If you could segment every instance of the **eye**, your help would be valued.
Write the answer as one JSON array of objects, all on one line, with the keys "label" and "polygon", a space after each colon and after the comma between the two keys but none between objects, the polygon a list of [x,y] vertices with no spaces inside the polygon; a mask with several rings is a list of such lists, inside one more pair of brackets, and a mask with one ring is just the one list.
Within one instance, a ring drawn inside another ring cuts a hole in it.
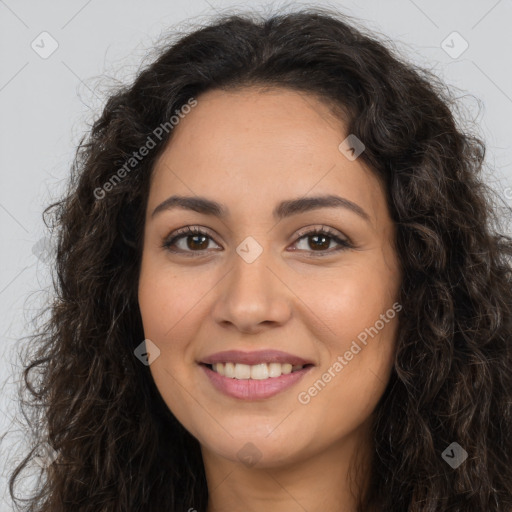
[{"label": "eye", "polygon": [[[196,226],[187,226],[180,229],[170,235],[170,237],[164,240],[162,247],[171,252],[175,253],[200,252],[205,250],[208,246],[210,240],[214,241],[206,231]],[[172,247],[177,246],[176,241],[182,242],[182,238],[186,242],[176,250]]]},{"label": "eye", "polygon": [[[208,249],[210,240],[217,245],[207,231],[196,226],[187,226],[176,231],[163,241],[162,247],[172,253],[180,253],[193,256],[193,253],[201,253]],[[355,247],[348,239],[342,238],[329,228],[325,226],[312,228],[306,229],[298,233],[298,240],[294,243],[298,243],[303,239],[311,239],[308,245],[310,249],[303,249],[311,255],[316,256],[323,256],[346,249]],[[332,242],[339,246],[333,250],[328,250]]]},{"label": "eye", "polygon": [[[320,227],[308,228],[301,230],[298,234],[299,237],[296,243],[300,242],[302,239],[309,240],[306,245],[311,249],[304,249],[314,256],[326,256],[333,253],[355,247],[347,238],[342,238],[329,228],[325,226]],[[327,251],[331,244],[332,241],[339,246],[333,250]]]}]

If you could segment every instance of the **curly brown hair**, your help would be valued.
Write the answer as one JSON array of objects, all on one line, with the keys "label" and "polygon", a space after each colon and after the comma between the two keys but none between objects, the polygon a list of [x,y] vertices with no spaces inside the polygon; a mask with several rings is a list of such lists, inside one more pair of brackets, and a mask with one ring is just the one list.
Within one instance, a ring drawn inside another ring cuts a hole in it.
[{"label": "curly brown hair", "polygon": [[[365,142],[366,149],[361,157],[385,185],[389,210],[397,228],[397,249],[403,272],[399,301],[402,306],[394,365],[389,383],[376,409],[373,430],[375,449],[369,493],[361,499],[360,509],[400,512],[502,512],[512,510],[512,239],[503,233],[494,192],[481,178],[486,146],[457,121],[452,111],[457,105],[452,92],[430,71],[405,61],[389,42],[381,41],[347,16],[321,7],[263,17],[253,14],[222,15],[207,25],[165,44],[155,61],[140,70],[132,84],[115,89],[87,137],[79,143],[66,197],[45,209],[44,220],[57,236],[55,298],[48,307],[49,317],[26,346],[21,403],[36,443],[10,477],[10,493],[15,500],[14,483],[41,446],[49,445],[57,458],[44,468],[44,481],[22,510],[46,512],[147,512],[207,510],[208,492],[199,443],[176,419],[161,398],[148,369],[133,354],[144,337],[137,296],[146,204],[152,167],[173,134],[167,130],[145,157],[112,185],[112,177],[146,142],[149,136],[188,101],[211,89],[230,89],[253,85],[283,87],[311,94],[347,113],[347,131]],[[443,460],[442,452],[455,441],[470,455],[456,470]],[[34,386],[33,370],[39,374],[39,386]]]}]

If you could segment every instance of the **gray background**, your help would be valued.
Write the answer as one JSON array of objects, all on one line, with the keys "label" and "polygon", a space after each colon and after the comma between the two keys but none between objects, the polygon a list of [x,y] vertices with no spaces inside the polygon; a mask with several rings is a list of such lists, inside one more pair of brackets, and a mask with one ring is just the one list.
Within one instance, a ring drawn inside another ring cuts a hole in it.
[{"label": "gray background", "polygon": [[[219,0],[128,1],[116,0],[54,0],[42,2],[23,0],[0,0],[0,221],[2,240],[0,275],[0,379],[0,432],[8,432],[0,446],[0,512],[13,510],[7,491],[7,473],[24,453],[20,448],[23,438],[17,406],[15,382],[20,379],[20,363],[16,357],[21,337],[31,332],[31,319],[41,305],[48,301],[50,280],[46,260],[45,228],[41,216],[42,209],[62,192],[78,141],[102,106],[108,86],[130,79],[147,56],[147,51],[170,26],[185,30],[184,21],[207,22],[211,14],[229,9],[244,10],[249,5]],[[459,89],[458,95],[477,125],[477,133],[487,144],[487,179],[508,204],[512,205],[512,157],[510,119],[512,112],[512,30],[512,0],[445,1],[407,0],[354,2],[334,0],[328,3],[252,3],[253,8],[263,7],[266,12],[286,6],[286,11],[298,6],[321,5],[333,7],[360,19],[365,26],[395,41],[401,53],[415,63],[433,69],[446,83]],[[454,30],[468,43],[468,49],[458,56],[464,42],[456,36],[449,36],[450,56],[441,45]],[[51,56],[41,55],[51,50],[51,44],[59,44]],[[46,30],[56,43],[47,36],[39,36]],[[34,40],[39,52],[30,47]]]}]

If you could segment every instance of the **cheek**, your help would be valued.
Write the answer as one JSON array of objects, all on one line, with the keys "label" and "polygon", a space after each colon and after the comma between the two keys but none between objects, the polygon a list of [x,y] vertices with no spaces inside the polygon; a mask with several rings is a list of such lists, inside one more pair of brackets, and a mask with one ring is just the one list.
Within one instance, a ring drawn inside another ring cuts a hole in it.
[{"label": "cheek", "polygon": [[[336,275],[332,275],[330,280],[317,282],[317,286],[302,291],[307,295],[306,303],[318,306],[312,308],[315,314],[328,329],[321,340],[326,353],[321,370],[315,378],[320,380],[325,372],[325,388],[318,380],[307,382],[302,389],[307,392],[307,386],[312,386],[310,395],[315,397],[315,409],[320,416],[331,409],[328,403],[338,403],[344,410],[343,414],[353,415],[353,420],[358,421],[370,413],[386,386],[393,363],[398,313],[393,307],[398,287],[398,282],[394,273],[386,266],[382,266],[382,262],[377,262],[358,267],[354,266],[337,269]],[[340,418],[336,417],[332,424],[333,429]],[[327,416],[322,420],[330,423],[332,419]]]},{"label": "cheek", "polygon": [[177,331],[182,331],[194,316],[194,311],[198,310],[196,306],[212,287],[208,280],[199,277],[195,271],[177,273],[170,268],[148,258],[142,265],[139,283],[138,299],[146,337],[150,338],[152,336],[163,343]]},{"label": "cheek", "polygon": [[194,337],[194,333],[190,330],[193,325],[199,325],[194,320],[194,305],[205,292],[195,286],[190,286],[189,279],[182,279],[168,269],[163,269],[148,259],[142,264],[139,284],[138,297],[145,337],[155,343],[160,352],[158,357],[150,364],[149,369],[153,380],[166,405],[193,435],[199,435],[195,425],[202,423],[191,419],[191,412],[197,408],[197,403],[187,391],[187,383],[192,362],[185,364],[191,357],[188,351],[188,341]]},{"label": "cheek", "polygon": [[313,283],[305,283],[301,294],[305,301],[329,330],[326,339],[331,337],[335,340],[332,348],[338,350],[343,349],[344,345],[348,344],[367,328],[371,327],[394,303],[396,295],[396,284],[390,272],[379,272],[379,265],[356,266],[339,269],[327,279]]},{"label": "cheek", "polygon": [[[303,425],[305,429],[315,429],[320,425],[333,441],[348,434],[369,418],[386,388],[393,366],[396,330],[398,326],[397,316],[389,301],[381,308],[375,308],[371,311],[355,311],[347,306],[344,315],[338,310],[338,316],[332,320],[337,337],[329,343],[329,356],[314,377],[305,381],[301,387],[298,399],[308,413],[304,415]],[[386,322],[380,319],[380,313],[385,315],[387,311],[391,311]]]}]

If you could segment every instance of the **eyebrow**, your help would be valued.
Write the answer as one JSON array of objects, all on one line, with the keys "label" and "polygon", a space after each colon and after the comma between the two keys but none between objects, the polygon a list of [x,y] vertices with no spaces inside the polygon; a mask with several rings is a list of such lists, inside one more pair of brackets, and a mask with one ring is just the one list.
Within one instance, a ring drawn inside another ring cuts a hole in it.
[{"label": "eyebrow", "polygon": [[[278,220],[309,211],[322,208],[345,208],[355,213],[370,223],[370,217],[359,205],[345,198],[335,195],[320,196],[303,198],[283,201],[276,206],[273,211],[273,217]],[[201,196],[181,196],[173,195],[166,199],[155,208],[151,215],[152,218],[161,212],[177,208],[194,211],[202,214],[214,216],[224,219],[230,215],[228,208],[217,202]]]}]

